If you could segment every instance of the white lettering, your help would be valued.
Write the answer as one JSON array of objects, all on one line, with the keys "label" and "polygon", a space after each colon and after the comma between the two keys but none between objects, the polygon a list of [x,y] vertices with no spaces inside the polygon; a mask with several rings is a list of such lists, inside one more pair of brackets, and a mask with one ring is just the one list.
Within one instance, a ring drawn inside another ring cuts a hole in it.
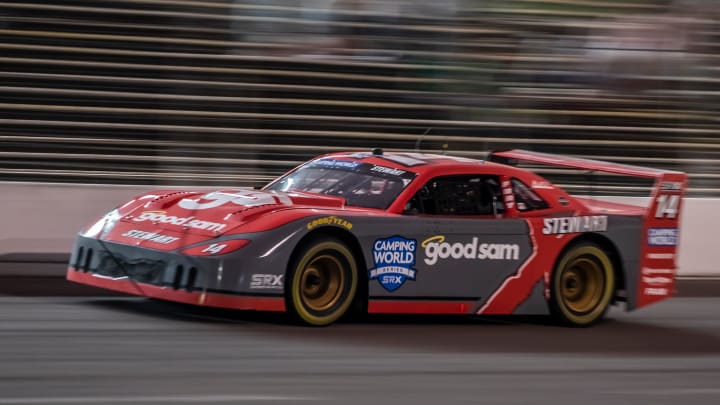
[{"label": "white lettering", "polygon": [[644,289],[644,293],[645,295],[654,296],[665,296],[669,295],[669,289],[665,288],[651,288],[649,287]]},{"label": "white lettering", "polygon": [[400,176],[406,173],[406,171],[387,167],[381,166],[374,166],[369,170],[381,173],[388,174],[396,176]]},{"label": "white lettering", "polygon": [[227,247],[227,245],[226,244],[222,244],[212,243],[200,252],[204,253],[217,254]]},{"label": "white lettering", "polygon": [[437,235],[425,240],[422,245],[425,249],[425,263],[432,266],[436,264],[439,259],[468,259],[491,260],[519,260],[520,252],[520,247],[516,244],[506,244],[484,243],[480,244],[478,237],[473,237],[471,242],[464,244],[460,242],[451,244],[445,241],[445,237],[441,235]]},{"label": "white lettering", "polygon": [[156,243],[165,244],[169,244],[176,241],[180,239],[179,237],[174,237],[153,232],[149,232],[137,230],[131,230],[121,235],[123,236],[135,239],[144,240]]},{"label": "white lettering", "polygon": [[204,195],[196,199],[183,199],[177,204],[182,208],[190,210],[198,210],[216,208],[229,203],[247,207],[266,205],[274,205],[278,204],[285,205],[291,205],[292,201],[289,197],[283,194],[278,194],[266,192],[259,192],[249,190],[230,193],[224,192],[213,192]]},{"label": "white lettering", "polygon": [[666,181],[661,183],[661,191],[672,192],[678,192],[682,190],[682,183],[680,182],[670,182]]},{"label": "white lettering", "polygon": [[663,260],[674,259],[675,255],[672,253],[649,253],[645,256],[649,259]]},{"label": "white lettering", "polygon": [[257,289],[278,289],[283,287],[283,275],[265,274],[252,274],[251,279],[250,288]]},{"label": "white lettering", "polygon": [[643,268],[642,270],[642,274],[645,275],[666,274],[666,275],[675,273],[675,270],[671,269],[661,269],[647,268]]},{"label": "white lettering", "polygon": [[643,282],[650,284],[665,284],[672,283],[673,279],[668,277],[643,277]]},{"label": "white lettering", "polygon": [[579,233],[582,232],[602,232],[607,231],[608,221],[608,216],[580,216],[578,217],[571,217],[549,218],[544,219],[543,228],[542,232],[546,235],[557,234]]},{"label": "white lettering", "polygon": [[401,276],[389,275],[386,275],[382,276],[382,283],[389,284],[401,284],[402,280]]},{"label": "white lettering", "polygon": [[389,250],[393,251],[400,250],[407,250],[414,251],[415,247],[415,241],[398,241],[378,240],[374,245],[375,250]]},{"label": "white lettering", "polygon": [[545,181],[537,181],[533,180],[531,184],[531,188],[536,189],[553,189],[554,187],[549,182]]},{"label": "white lettering", "polygon": [[657,197],[657,206],[655,214],[655,218],[666,218],[673,219],[677,216],[680,199],[680,195],[669,195],[663,194]]},{"label": "white lettering", "polygon": [[653,246],[676,246],[678,242],[678,228],[650,228],[648,231],[648,245]]},{"label": "white lettering", "polygon": [[211,222],[194,219],[194,217],[184,217],[168,216],[165,211],[146,211],[141,213],[138,217],[134,218],[134,222],[141,222],[148,221],[179,226],[184,226],[190,228],[219,232],[223,230],[226,226],[225,224]]}]

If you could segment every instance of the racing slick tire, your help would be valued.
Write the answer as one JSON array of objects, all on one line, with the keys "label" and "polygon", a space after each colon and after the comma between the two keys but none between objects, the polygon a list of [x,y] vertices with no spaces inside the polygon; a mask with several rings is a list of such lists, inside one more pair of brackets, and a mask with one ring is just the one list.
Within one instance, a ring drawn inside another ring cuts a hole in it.
[{"label": "racing slick tire", "polygon": [[598,245],[588,242],[582,242],[572,246],[564,252],[553,271],[551,281],[550,310],[554,318],[561,323],[566,325],[580,327],[590,326],[602,319],[608,308],[614,294],[615,274],[612,262],[606,253]]},{"label": "racing slick tire", "polygon": [[303,245],[292,261],[288,270],[285,294],[286,304],[289,313],[296,322],[307,325],[322,326],[329,325],[341,318],[352,305],[358,288],[358,274],[356,261],[350,249],[344,243],[337,239],[329,237],[323,237],[314,239]]}]

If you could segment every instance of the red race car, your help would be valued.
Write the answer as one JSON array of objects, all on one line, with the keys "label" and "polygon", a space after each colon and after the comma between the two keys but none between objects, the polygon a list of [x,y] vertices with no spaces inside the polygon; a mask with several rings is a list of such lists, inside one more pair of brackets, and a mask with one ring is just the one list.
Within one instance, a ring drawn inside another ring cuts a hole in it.
[{"label": "red race car", "polygon": [[[687,181],[686,174],[519,150],[492,153],[487,161],[439,155],[373,152],[336,153],[321,156],[298,167],[259,190],[235,189],[208,192],[163,190],[140,195],[114,209],[79,233],[66,277],[71,281],[138,295],[198,305],[262,311],[287,311],[300,323],[328,326],[348,312],[436,314],[548,314],[567,324],[586,327],[602,318],[611,303],[624,300],[629,311],[669,297],[673,293],[681,204]],[[497,162],[524,161],[655,180],[649,208],[574,197],[533,172]]]}]

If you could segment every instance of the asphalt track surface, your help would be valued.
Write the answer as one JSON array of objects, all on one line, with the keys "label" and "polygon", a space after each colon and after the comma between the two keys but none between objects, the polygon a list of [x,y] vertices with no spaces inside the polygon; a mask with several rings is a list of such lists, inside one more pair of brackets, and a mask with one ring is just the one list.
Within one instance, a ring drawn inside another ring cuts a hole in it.
[{"label": "asphalt track surface", "polygon": [[634,313],[612,311],[608,321],[588,329],[573,329],[547,325],[539,318],[499,318],[375,317],[319,329],[287,325],[281,316],[212,310],[131,297],[38,297],[0,296],[0,404],[456,404],[720,404],[720,297],[675,298]]}]

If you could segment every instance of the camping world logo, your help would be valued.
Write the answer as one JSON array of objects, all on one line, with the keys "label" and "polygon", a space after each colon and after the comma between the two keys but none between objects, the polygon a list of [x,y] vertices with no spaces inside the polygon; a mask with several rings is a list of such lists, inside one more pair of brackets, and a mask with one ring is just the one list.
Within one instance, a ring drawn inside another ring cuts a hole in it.
[{"label": "camping world logo", "polygon": [[417,270],[413,268],[415,261],[417,241],[413,239],[407,239],[400,236],[393,236],[385,239],[379,239],[374,242],[372,251],[375,267],[370,270],[370,280],[377,279],[382,287],[391,292],[395,291],[403,285],[406,280],[415,280]]}]

